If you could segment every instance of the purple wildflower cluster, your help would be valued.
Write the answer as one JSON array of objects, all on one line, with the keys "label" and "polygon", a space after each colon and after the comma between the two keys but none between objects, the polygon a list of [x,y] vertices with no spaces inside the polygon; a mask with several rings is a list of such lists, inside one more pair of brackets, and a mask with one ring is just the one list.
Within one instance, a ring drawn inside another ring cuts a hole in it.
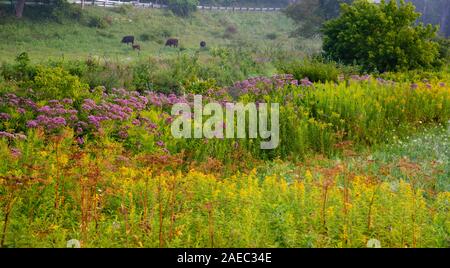
[{"label": "purple wildflower cluster", "polygon": [[265,77],[258,77],[252,78],[236,83],[228,89],[232,96],[237,96],[247,94],[261,95],[270,93],[271,91],[275,91],[283,88],[288,85],[292,85],[296,86],[299,85],[298,80],[294,79],[293,75],[287,74],[283,74],[279,75],[276,75],[269,78]]},{"label": "purple wildflower cluster", "polygon": [[7,113],[0,113],[0,120],[5,120],[5,121],[10,119],[12,117]]},{"label": "purple wildflower cluster", "polygon": [[27,109],[33,110],[37,109],[37,107],[36,103],[31,100],[31,99],[18,96],[14,94],[8,93],[1,97],[0,98],[0,105],[4,106],[8,106],[20,108],[22,112]]},{"label": "purple wildflower cluster", "polygon": [[174,94],[169,94],[157,93],[149,91],[146,91],[145,95],[153,106],[161,107],[166,108],[170,108],[173,104],[180,103],[188,103],[189,96],[177,96]]},{"label": "purple wildflower cluster", "polygon": [[[72,99],[50,100],[41,105],[28,98],[19,97],[13,94],[6,94],[0,98],[0,122],[11,120],[11,115],[7,111],[15,110],[18,114],[24,114],[28,111],[31,119],[26,122],[24,128],[36,128],[41,127],[50,132],[66,127],[70,127],[74,129],[77,136],[77,140],[81,145],[84,141],[82,136],[93,131],[101,131],[101,124],[106,121],[117,121],[121,122],[130,121],[132,125],[145,127],[150,133],[157,133],[158,126],[147,118],[141,117],[139,112],[154,107],[160,108],[163,122],[170,124],[173,119],[167,112],[175,103],[186,103],[193,104],[194,94],[180,96],[147,91],[142,94],[136,91],[128,91],[124,89],[113,89],[109,93],[103,92],[101,101],[96,101],[92,99],[83,99],[79,108]],[[287,85],[299,85],[292,75],[277,75],[270,78],[261,77],[253,78],[237,83],[232,87],[209,91],[203,101],[215,100],[224,103],[231,100],[230,91],[236,89],[239,95],[250,93],[261,95],[277,89],[283,88]],[[128,134],[128,127],[119,127],[117,133],[120,138],[126,138]],[[15,138],[14,134],[3,132],[2,137]],[[309,80],[302,81],[302,85],[310,85]]]},{"label": "purple wildflower cluster", "polygon": [[40,126],[44,127],[48,130],[52,130],[69,125],[72,126],[78,123],[78,111],[69,106],[73,105],[73,101],[69,99],[64,99],[62,100],[49,100],[45,106],[39,107],[36,106],[35,110],[37,117],[33,120],[27,121],[27,127],[32,128]]},{"label": "purple wildflower cluster", "polygon": [[50,117],[43,115],[39,115],[35,120],[31,120],[27,122],[27,127],[31,128],[41,126],[45,127],[48,130],[52,130],[57,129],[61,127],[63,127],[67,125],[66,119],[64,117],[58,116],[54,117]]},{"label": "purple wildflower cluster", "polygon": [[308,87],[313,86],[313,83],[308,79],[310,78],[305,78],[300,80],[300,85],[303,86]]},{"label": "purple wildflower cluster", "polygon": [[[50,100],[42,104],[38,104],[30,99],[20,97],[13,94],[6,94],[0,98],[0,131],[2,128],[2,123],[12,120],[12,113],[23,115],[28,111],[28,117],[31,120],[26,121],[24,125],[19,126],[19,131],[25,128],[42,128],[48,132],[55,131],[64,127],[70,127],[74,129],[77,136],[76,141],[80,144],[84,143],[84,135],[95,132],[102,133],[103,131],[101,127],[102,123],[106,121],[126,122],[131,121],[131,125],[144,127],[149,133],[158,134],[158,125],[153,122],[149,119],[141,116],[139,112],[154,107],[161,109],[161,114],[160,119],[169,124],[172,122],[173,118],[167,113],[173,104],[182,102],[189,103],[190,96],[178,96],[174,94],[165,94],[146,91],[142,94],[136,91],[128,91],[124,89],[114,89],[109,93],[103,92],[101,101],[96,101],[92,99],[85,99],[81,101],[81,105],[76,105],[73,100],[69,99],[55,100]],[[118,124],[116,132],[118,137],[124,139],[128,137],[129,126],[125,124]],[[6,137],[11,139],[22,138],[23,134],[16,134],[3,131],[0,133],[0,137]]]}]

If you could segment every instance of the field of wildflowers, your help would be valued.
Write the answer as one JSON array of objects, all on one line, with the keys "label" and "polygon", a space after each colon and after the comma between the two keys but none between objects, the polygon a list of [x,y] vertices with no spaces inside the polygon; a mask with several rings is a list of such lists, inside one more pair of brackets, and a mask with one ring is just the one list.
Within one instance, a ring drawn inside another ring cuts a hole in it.
[{"label": "field of wildflowers", "polygon": [[[181,95],[97,88],[91,91],[55,99],[44,97],[33,91],[2,94],[0,98],[0,232],[0,247],[65,247],[68,240],[77,238],[83,247],[366,247],[370,239],[378,239],[383,247],[450,247],[449,145],[447,128],[450,120],[450,80],[443,78],[417,81],[359,76],[340,77],[338,82],[311,82],[308,78],[297,80],[291,75],[276,75],[272,77],[251,78],[228,87],[208,90],[202,98],[223,103],[230,101],[265,103],[280,103],[280,146],[273,150],[260,150],[260,139],[174,139],[170,134],[171,106],[181,102],[191,104],[194,96],[191,92]],[[419,136],[431,129],[434,136]]]}]

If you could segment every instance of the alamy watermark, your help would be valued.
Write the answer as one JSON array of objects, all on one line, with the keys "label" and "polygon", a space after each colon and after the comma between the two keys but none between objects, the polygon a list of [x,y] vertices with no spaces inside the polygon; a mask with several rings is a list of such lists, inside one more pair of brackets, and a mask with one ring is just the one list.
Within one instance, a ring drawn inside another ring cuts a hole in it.
[{"label": "alamy watermark", "polygon": [[[171,125],[171,129],[172,135],[176,138],[206,138],[210,139],[215,138],[227,138],[231,139],[236,138],[247,138],[254,139],[261,138],[260,149],[274,149],[278,147],[279,143],[279,103],[270,103],[270,109],[268,103],[225,103],[225,114],[221,103],[213,102],[203,105],[203,100],[201,95],[194,95],[193,114],[191,106],[186,103],[178,103],[173,105],[171,113],[175,118]],[[205,116],[209,117],[204,121]]]}]

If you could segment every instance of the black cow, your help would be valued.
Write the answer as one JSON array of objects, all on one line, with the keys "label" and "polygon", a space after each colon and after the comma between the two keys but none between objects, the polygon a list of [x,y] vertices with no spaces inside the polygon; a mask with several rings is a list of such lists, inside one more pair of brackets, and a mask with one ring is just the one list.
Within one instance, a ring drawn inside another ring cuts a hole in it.
[{"label": "black cow", "polygon": [[179,41],[178,39],[170,38],[172,39],[168,39],[166,42],[165,46],[176,47],[178,47]]},{"label": "black cow", "polygon": [[128,45],[130,42],[133,46],[134,44],[134,38],[135,40],[134,36],[124,36],[121,42],[124,43],[126,43]]},{"label": "black cow", "polygon": [[205,41],[201,41],[200,44],[200,45],[201,48],[205,48],[206,46],[206,42]]}]

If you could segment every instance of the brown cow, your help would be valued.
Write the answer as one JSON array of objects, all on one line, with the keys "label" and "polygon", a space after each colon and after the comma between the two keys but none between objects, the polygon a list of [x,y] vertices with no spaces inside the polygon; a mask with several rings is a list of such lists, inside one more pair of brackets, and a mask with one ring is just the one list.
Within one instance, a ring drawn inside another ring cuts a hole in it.
[{"label": "brown cow", "polygon": [[133,50],[139,50],[140,52],[141,48],[139,44],[135,44],[133,45],[132,46]]}]

